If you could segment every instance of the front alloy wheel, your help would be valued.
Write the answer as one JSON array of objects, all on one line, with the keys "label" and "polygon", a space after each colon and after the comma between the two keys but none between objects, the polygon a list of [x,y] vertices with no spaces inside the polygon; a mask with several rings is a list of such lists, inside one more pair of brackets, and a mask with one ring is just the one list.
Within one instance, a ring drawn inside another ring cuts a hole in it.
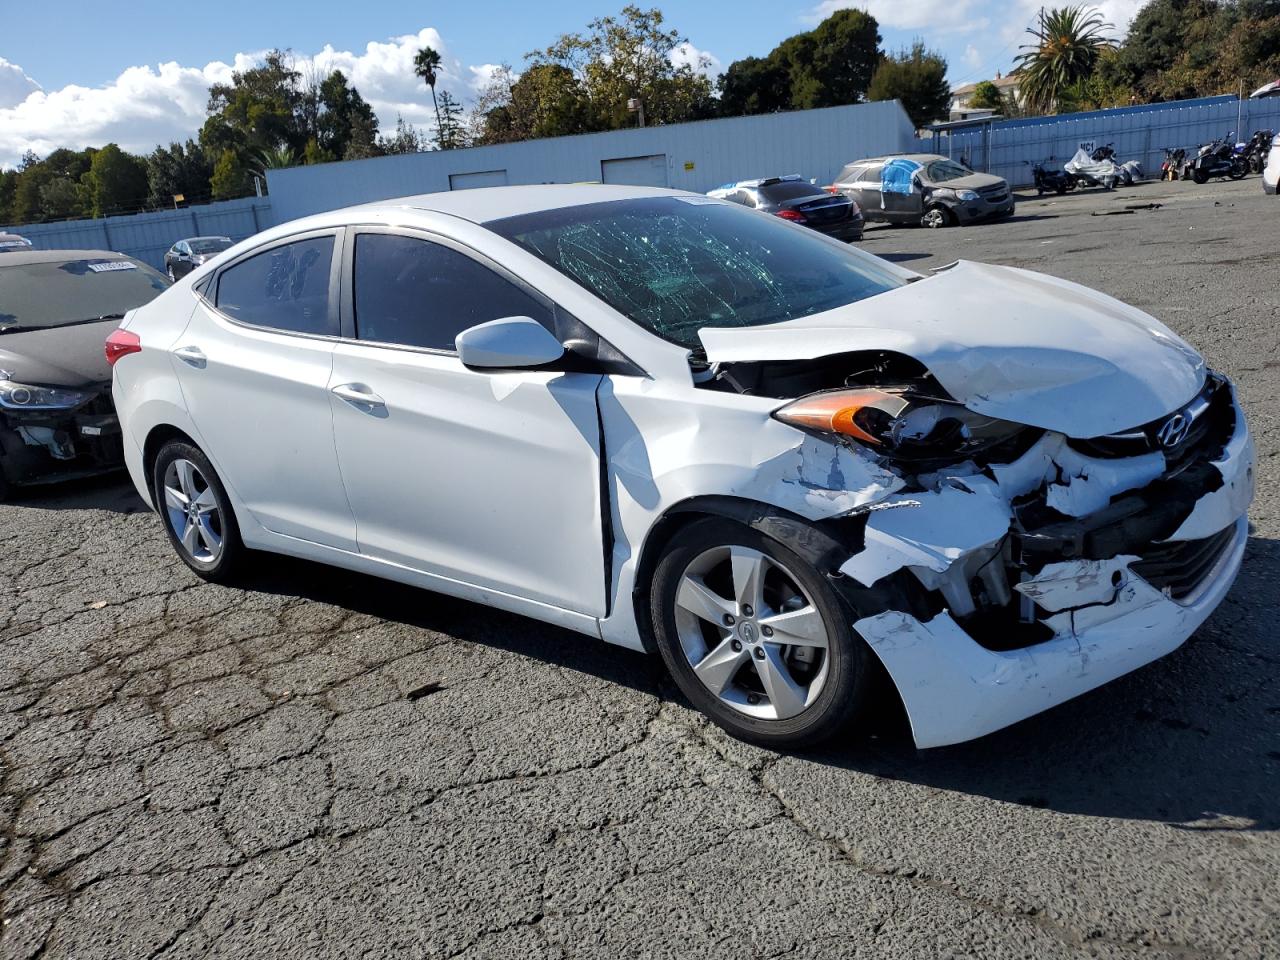
[{"label": "front alloy wheel", "polygon": [[939,206],[933,206],[926,210],[922,217],[921,222],[924,227],[932,229],[936,229],[948,226],[951,220],[947,210],[943,207]]},{"label": "front alloy wheel", "polygon": [[840,730],[863,700],[869,650],[850,628],[854,618],[813,566],[779,543],[728,520],[707,519],[693,524],[676,535],[655,572],[651,612],[658,646],[674,679],[693,704],[734,735],[762,744],[783,747],[809,747]]}]

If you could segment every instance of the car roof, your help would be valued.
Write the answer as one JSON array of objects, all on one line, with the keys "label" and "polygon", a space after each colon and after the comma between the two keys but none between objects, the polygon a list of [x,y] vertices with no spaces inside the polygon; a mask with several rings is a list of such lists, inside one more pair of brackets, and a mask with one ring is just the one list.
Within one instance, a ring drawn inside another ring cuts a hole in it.
[{"label": "car roof", "polygon": [[903,159],[915,161],[923,164],[938,160],[945,160],[950,158],[937,154],[921,154],[894,154],[871,158],[866,158],[850,162],[845,166],[856,164],[884,163],[894,159]]},{"label": "car roof", "polygon": [[225,235],[202,235],[183,238],[176,242],[184,242],[188,243],[199,240],[231,241],[231,238]]},{"label": "car roof", "polygon": [[667,196],[691,196],[689,192],[660,188],[604,184],[541,184],[531,185],[490,187],[417,195],[368,203],[346,209],[363,211],[392,210],[409,208],[451,215],[478,224],[520,215],[600,202]]},{"label": "car roof", "polygon": [[7,253],[0,262],[4,266],[12,266],[37,263],[50,263],[74,260],[89,259],[134,259],[124,254],[109,251],[95,250],[23,250],[23,251]]}]

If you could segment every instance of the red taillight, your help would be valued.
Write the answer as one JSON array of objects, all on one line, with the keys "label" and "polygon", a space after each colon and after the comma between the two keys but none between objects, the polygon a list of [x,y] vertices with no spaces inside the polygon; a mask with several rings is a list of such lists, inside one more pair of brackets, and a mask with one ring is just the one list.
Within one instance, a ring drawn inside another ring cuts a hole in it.
[{"label": "red taillight", "polygon": [[834,195],[839,195],[840,191],[835,185],[829,185],[822,188],[827,192]]},{"label": "red taillight", "polygon": [[122,329],[115,329],[107,338],[105,342],[105,355],[109,364],[113,365],[122,357],[128,354],[140,352],[142,348],[140,338],[136,333]]},{"label": "red taillight", "polygon": [[784,209],[777,212],[778,217],[794,222],[801,223],[805,222],[806,218],[800,213],[796,211],[788,209]]}]

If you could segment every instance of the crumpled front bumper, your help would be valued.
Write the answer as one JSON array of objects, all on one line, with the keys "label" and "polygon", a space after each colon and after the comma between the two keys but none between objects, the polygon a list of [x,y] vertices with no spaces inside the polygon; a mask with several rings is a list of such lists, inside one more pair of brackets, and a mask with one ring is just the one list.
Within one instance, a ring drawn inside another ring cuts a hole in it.
[{"label": "crumpled front bumper", "polygon": [[[868,582],[897,569],[910,570],[925,588],[952,589],[942,610],[929,614],[892,609],[858,619],[853,626],[877,654],[900,692],[918,747],[936,747],[976,738],[1031,716],[1121,676],[1176,649],[1207,619],[1229,590],[1240,567],[1248,537],[1247,509],[1254,492],[1254,447],[1242,412],[1233,400],[1236,418],[1230,438],[1210,464],[1223,480],[1199,497],[1171,534],[1136,551],[1121,548],[1111,557],[1062,556],[1039,566],[1012,585],[1012,604],[1035,611],[1035,626],[1046,638],[1008,650],[1001,638],[972,632],[991,628],[990,621],[968,619],[955,583],[980,585],[998,559],[992,544],[1003,520],[996,504],[989,504],[987,520],[975,508],[985,502],[948,489],[942,496],[918,495],[921,507],[940,511],[932,519],[917,510],[888,510],[880,531],[868,526],[870,549],[846,562],[840,571]],[[915,514],[915,530],[934,526],[959,530],[961,545],[947,552],[904,531]],[[1183,556],[1181,574],[1169,575],[1172,560]],[[897,531],[888,514],[899,514]],[[1090,517],[1082,517],[1080,527],[1087,530]]]}]

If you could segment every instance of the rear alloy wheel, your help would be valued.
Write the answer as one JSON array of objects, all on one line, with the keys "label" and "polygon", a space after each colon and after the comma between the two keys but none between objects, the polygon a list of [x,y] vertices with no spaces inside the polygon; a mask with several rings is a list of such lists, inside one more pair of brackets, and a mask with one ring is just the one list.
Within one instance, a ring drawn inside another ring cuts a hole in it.
[{"label": "rear alloy wheel", "polygon": [[154,466],[153,479],[157,505],[169,538],[180,556],[192,570],[205,579],[216,582],[227,582],[239,566],[243,550],[235,517],[227,495],[210,462],[198,448],[182,441],[172,441],[161,449]]},{"label": "rear alloy wheel", "polygon": [[926,209],[921,219],[922,226],[932,229],[936,229],[952,225],[953,221],[952,214],[944,207],[940,205],[935,205]]},{"label": "rear alloy wheel", "polygon": [[660,651],[674,679],[693,704],[733,735],[764,745],[791,748],[810,747],[841,730],[864,700],[870,650],[851,630],[852,616],[822,577],[807,563],[782,545],[750,529],[726,520],[710,519],[697,522],[676,535],[655,572],[651,612]]}]

